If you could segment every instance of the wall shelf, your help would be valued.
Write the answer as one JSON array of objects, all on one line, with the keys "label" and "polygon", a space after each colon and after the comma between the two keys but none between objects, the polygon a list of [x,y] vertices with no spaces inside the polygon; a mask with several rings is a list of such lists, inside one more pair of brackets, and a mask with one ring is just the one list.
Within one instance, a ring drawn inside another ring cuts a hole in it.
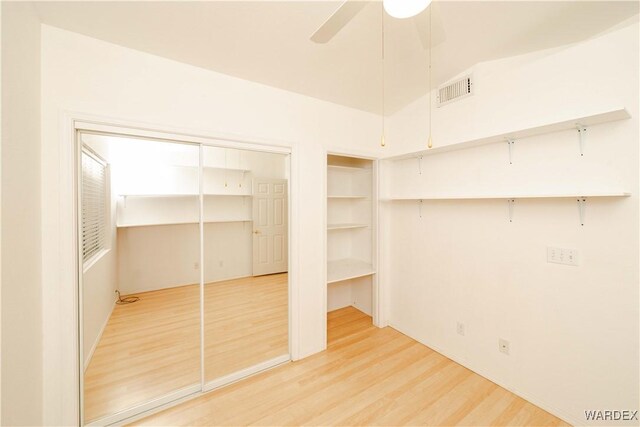
[{"label": "wall shelf", "polygon": [[343,259],[341,260],[329,261],[327,267],[327,282],[328,284],[375,274],[375,271],[370,263],[355,259]]},{"label": "wall shelf", "polygon": [[328,230],[353,229],[360,228],[366,228],[370,226],[368,224],[350,223],[339,223],[337,224],[329,224],[327,227]]},{"label": "wall shelf", "polygon": [[[197,193],[191,193],[189,194],[186,193],[182,194],[122,194],[118,197],[131,198],[169,198],[192,197],[197,197],[200,195]],[[248,197],[252,196],[251,194],[241,193],[208,193],[203,195],[207,197]]]},{"label": "wall shelf", "polygon": [[366,199],[369,197],[365,195],[328,195],[327,198],[330,199]]},{"label": "wall shelf", "polygon": [[514,210],[514,205],[517,200],[526,199],[576,199],[578,206],[580,225],[584,226],[585,221],[586,203],[588,198],[620,198],[632,196],[630,192],[620,191],[609,191],[581,192],[560,193],[539,193],[537,194],[531,193],[493,195],[454,195],[432,196],[380,199],[383,201],[391,202],[398,201],[410,201],[417,202],[419,217],[422,218],[422,206],[424,201],[447,200],[451,201],[456,200],[506,200],[508,204],[508,218],[509,222],[513,222]]},{"label": "wall shelf", "polygon": [[[249,173],[252,171],[249,169],[232,168],[217,166],[202,166],[203,170],[216,170],[223,171],[236,172]],[[199,169],[199,165],[174,165],[174,167],[184,168],[195,169]]]},{"label": "wall shelf", "polygon": [[[194,225],[198,225],[200,222],[186,221],[184,222],[169,222],[149,223],[127,224],[118,224],[116,228],[148,227],[151,226],[179,225],[187,225],[191,224]],[[224,223],[247,222],[252,222],[252,219],[221,219],[219,220],[210,220],[204,221],[205,224],[218,223]]]},{"label": "wall shelf", "polygon": [[384,198],[380,201],[402,201],[435,200],[479,200],[523,199],[539,199],[562,198],[575,198],[598,197],[629,197],[632,193],[623,191],[598,192],[580,191],[575,192],[561,193],[524,193],[504,194],[500,195],[496,194],[474,195],[442,195],[438,196],[430,195],[406,197],[400,197]]},{"label": "wall shelf", "polygon": [[576,130],[581,142],[586,127],[599,124],[621,120],[629,119],[630,115],[625,108],[618,108],[603,111],[595,114],[583,116],[577,116],[566,120],[544,124],[538,126],[522,129],[515,130],[508,132],[483,138],[455,143],[442,146],[431,149],[418,151],[385,158],[385,160],[399,160],[415,158],[446,152],[471,148],[493,143],[500,143],[566,130]]}]

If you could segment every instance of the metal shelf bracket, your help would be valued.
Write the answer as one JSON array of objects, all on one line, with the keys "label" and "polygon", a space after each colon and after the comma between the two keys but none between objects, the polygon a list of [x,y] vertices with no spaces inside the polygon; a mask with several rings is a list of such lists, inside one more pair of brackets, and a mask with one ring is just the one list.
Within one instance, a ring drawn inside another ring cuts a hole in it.
[{"label": "metal shelf bracket", "polygon": [[509,220],[510,223],[513,222],[513,216],[515,201],[515,199],[507,199],[508,206]]},{"label": "metal shelf bracket", "polygon": [[423,156],[419,156],[417,160],[418,160],[418,171],[419,175],[422,175],[422,162]]},{"label": "metal shelf bracket", "polygon": [[513,146],[515,142],[515,140],[511,139],[507,139],[508,148],[509,152],[509,164],[512,164],[513,150]]},{"label": "metal shelf bracket", "polygon": [[577,123],[576,128],[578,132],[579,140],[579,144],[580,156],[584,156],[584,145],[586,137],[587,127],[579,124],[578,125]]},{"label": "metal shelf bracket", "polygon": [[418,203],[419,218],[422,218],[422,211],[423,201],[421,198]]},{"label": "metal shelf bracket", "polygon": [[586,201],[587,201],[586,197],[579,197],[577,200],[578,207],[579,213],[579,217],[581,226],[584,226],[586,211]]}]

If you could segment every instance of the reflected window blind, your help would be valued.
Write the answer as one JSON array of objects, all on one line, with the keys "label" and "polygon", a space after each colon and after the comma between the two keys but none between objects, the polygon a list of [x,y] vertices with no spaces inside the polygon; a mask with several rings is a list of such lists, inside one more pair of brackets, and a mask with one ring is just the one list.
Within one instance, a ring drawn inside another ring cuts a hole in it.
[{"label": "reflected window blind", "polygon": [[82,246],[83,262],[85,262],[105,248],[106,221],[107,217],[106,212],[106,166],[91,155],[84,151],[82,153]]}]

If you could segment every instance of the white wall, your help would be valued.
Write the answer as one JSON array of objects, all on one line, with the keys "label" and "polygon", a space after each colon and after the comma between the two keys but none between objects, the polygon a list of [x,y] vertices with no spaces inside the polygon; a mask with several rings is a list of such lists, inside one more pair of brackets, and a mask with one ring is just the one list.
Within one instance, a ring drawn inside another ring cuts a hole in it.
[{"label": "white wall", "polygon": [[299,348],[293,350],[301,357],[323,349],[325,332],[324,294],[323,234],[325,148],[330,147],[349,147],[371,155],[377,155],[379,136],[379,118],[373,115],[185,65],[43,25],[42,34],[42,125],[43,287],[45,300],[59,302],[44,306],[44,382],[45,422],[55,424],[71,424],[76,422],[73,370],[73,354],[68,331],[73,328],[72,273],[64,254],[71,251],[72,239],[61,231],[66,227],[59,222],[69,214],[69,206],[60,204],[61,194],[69,191],[67,182],[60,183],[60,164],[68,161],[60,150],[60,138],[64,133],[60,111],[69,110],[127,120],[180,128],[189,133],[220,132],[293,142],[296,162],[292,181],[301,188],[299,204],[292,207],[299,221],[293,226],[300,235],[297,257],[300,307],[297,314],[300,329],[294,332],[300,339]]},{"label": "white wall", "polygon": [[[386,195],[484,193],[501,192],[549,192],[571,188],[591,189],[614,188],[631,191],[631,198],[587,201],[586,224],[580,227],[576,200],[517,200],[512,224],[508,221],[507,201],[447,201],[425,202],[419,219],[417,202],[395,202],[383,204],[385,283],[390,293],[390,325],[574,424],[587,424],[583,412],[592,409],[638,409],[639,312],[638,241],[639,216],[638,25],[636,19],[627,26],[581,44],[519,57],[480,64],[473,68],[476,95],[433,111],[433,134],[435,146],[483,137],[623,106],[632,114],[630,120],[589,127],[584,157],[579,157],[577,132],[567,131],[515,142],[514,165],[509,165],[506,143],[424,157],[420,176],[416,159],[386,165]],[[390,118],[388,146],[397,152],[426,149],[426,103],[424,97]],[[547,245],[578,249],[580,265],[576,267],[546,263]],[[510,340],[511,354],[507,357],[498,351],[498,337]],[[465,336],[456,335],[456,322],[465,323]]]},{"label": "white wall", "polygon": [[42,373],[41,280],[40,221],[40,25],[32,5],[18,2],[2,2],[2,221],[2,346],[1,366],[2,374],[1,409],[2,417],[0,425],[39,425],[42,421],[41,383]]}]

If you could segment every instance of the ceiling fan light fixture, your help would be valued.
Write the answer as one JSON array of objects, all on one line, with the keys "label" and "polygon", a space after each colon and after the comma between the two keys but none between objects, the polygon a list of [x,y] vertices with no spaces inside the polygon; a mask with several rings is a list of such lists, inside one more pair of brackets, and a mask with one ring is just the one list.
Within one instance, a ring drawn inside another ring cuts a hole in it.
[{"label": "ceiling fan light fixture", "polygon": [[383,0],[383,5],[386,13],[395,18],[403,19],[412,17],[419,14],[427,8],[431,2],[431,0]]}]

